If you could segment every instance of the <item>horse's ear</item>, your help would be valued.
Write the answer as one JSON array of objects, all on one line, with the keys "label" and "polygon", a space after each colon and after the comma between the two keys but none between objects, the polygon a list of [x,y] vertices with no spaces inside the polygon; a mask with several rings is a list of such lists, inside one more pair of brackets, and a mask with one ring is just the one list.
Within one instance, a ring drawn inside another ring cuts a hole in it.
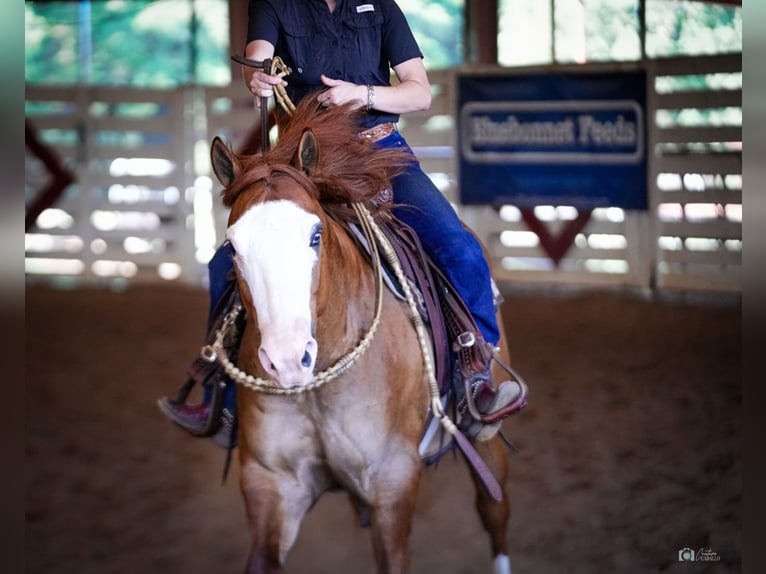
[{"label": "horse's ear", "polygon": [[304,171],[307,175],[311,175],[315,170],[318,164],[319,158],[319,150],[315,134],[311,129],[306,129],[302,134],[297,150],[292,162],[295,167]]},{"label": "horse's ear", "polygon": [[217,178],[221,184],[228,188],[242,169],[241,163],[231,149],[217,135],[213,141],[211,147],[211,162],[212,168]]}]

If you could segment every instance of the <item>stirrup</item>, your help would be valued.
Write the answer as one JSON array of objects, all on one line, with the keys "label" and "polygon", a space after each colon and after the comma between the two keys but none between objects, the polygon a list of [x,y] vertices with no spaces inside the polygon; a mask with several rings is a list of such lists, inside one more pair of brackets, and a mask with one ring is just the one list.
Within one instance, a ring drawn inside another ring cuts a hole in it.
[{"label": "stirrup", "polygon": [[465,404],[468,412],[472,418],[481,423],[490,425],[498,422],[522,409],[527,403],[528,388],[525,383],[521,380],[502,381],[492,392],[498,395],[505,384],[516,383],[519,387],[519,391],[518,396],[506,405],[499,406],[493,411],[485,413],[480,412],[476,403],[476,398],[480,389],[483,385],[487,385],[491,388],[489,377],[479,374],[464,381],[465,389]]},{"label": "stirrup", "polygon": [[179,389],[173,397],[161,397],[157,402],[160,409],[171,421],[194,436],[199,437],[210,437],[219,432],[223,423],[222,419],[223,409],[223,396],[226,385],[226,380],[220,380],[213,383],[208,415],[204,425],[199,428],[195,428],[178,416],[176,407],[187,408],[186,400],[192,388],[196,381],[189,379]]},{"label": "stirrup", "polygon": [[[484,370],[469,377],[462,376],[462,389],[458,382],[458,387],[461,397],[457,404],[458,411],[461,416],[461,427],[467,435],[480,441],[488,440],[494,436],[500,428],[502,420],[514,414],[527,405],[528,388],[521,376],[512,368],[496,355],[493,348],[491,357]],[[510,380],[501,381],[494,389],[491,384],[491,363],[494,359],[510,376]],[[485,385],[494,396],[488,412],[481,412],[477,404],[478,397]],[[510,384],[518,385],[518,392],[511,394]]]},{"label": "stirrup", "polygon": [[191,376],[185,383],[183,383],[172,397],[173,398],[167,398],[168,401],[175,404],[184,403],[187,399],[197,381]]},{"label": "stirrup", "polygon": [[[521,410],[527,404],[527,389],[523,381],[503,381],[493,390],[486,375],[481,374],[465,381],[465,394],[460,400],[457,405],[459,416],[458,425],[465,435],[478,442],[485,442],[495,437],[502,425],[503,420]],[[481,413],[476,404],[476,399],[486,384],[489,390],[484,391],[493,393],[492,402],[487,413]],[[518,385],[514,389],[510,385]]]}]

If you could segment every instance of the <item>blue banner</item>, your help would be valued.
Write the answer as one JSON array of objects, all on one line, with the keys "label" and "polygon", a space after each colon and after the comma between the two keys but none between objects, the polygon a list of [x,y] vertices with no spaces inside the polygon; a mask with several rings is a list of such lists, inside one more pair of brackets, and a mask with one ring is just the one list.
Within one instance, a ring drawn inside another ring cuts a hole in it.
[{"label": "blue banner", "polygon": [[570,205],[583,209],[611,206],[639,210],[647,210],[646,137],[646,75],[642,70],[604,73],[549,73],[493,75],[467,74],[458,77],[458,161],[460,199],[463,204],[514,205],[528,207],[544,204]]}]

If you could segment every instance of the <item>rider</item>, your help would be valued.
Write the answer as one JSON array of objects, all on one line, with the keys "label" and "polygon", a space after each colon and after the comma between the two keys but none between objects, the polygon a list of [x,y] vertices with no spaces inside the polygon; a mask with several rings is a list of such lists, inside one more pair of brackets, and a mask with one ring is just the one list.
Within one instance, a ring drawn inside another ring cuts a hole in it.
[{"label": "rider", "polygon": [[[428,109],[431,102],[430,87],[420,50],[404,16],[394,0],[250,0],[248,32],[245,57],[261,61],[279,55],[293,72],[283,79],[243,66],[244,81],[260,106],[260,97],[272,97],[276,85],[282,85],[294,103],[320,88],[319,101],[326,106],[355,102],[367,111],[360,118],[359,133],[382,148],[401,148],[411,151],[396,125],[400,114]],[[405,170],[392,181],[394,214],[416,232],[424,248],[463,299],[485,341],[495,347],[500,339],[489,267],[477,239],[464,228],[454,209],[414,160]],[[216,384],[224,387],[223,427],[229,436],[216,435],[221,446],[231,446],[234,409],[234,383],[221,371],[195,361],[190,373],[191,377],[174,399],[162,398],[159,405],[171,420],[196,436],[205,436],[217,421],[209,421],[212,390]],[[522,387],[516,381],[504,381],[494,390],[488,372],[474,383],[473,396],[481,414],[492,413],[494,422],[506,417],[523,407]],[[228,243],[224,243],[210,262],[211,294],[210,328],[216,324],[231,284],[232,251]],[[493,436],[499,425],[484,426],[473,421],[460,427],[474,438],[483,428],[482,441]],[[200,405],[186,404],[186,398],[194,380],[205,383],[205,399]],[[399,82],[391,86],[390,67],[394,70]]]}]

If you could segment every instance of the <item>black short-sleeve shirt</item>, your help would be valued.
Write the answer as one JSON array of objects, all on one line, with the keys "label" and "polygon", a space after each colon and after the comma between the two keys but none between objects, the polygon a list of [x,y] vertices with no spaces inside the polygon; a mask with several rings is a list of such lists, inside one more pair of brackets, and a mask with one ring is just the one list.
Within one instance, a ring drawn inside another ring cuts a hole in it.
[{"label": "black short-sleeve shirt", "polygon": [[[310,92],[322,87],[320,74],[361,85],[390,85],[390,68],[415,57],[423,57],[404,15],[394,0],[337,0],[336,8],[332,14],[324,0],[250,0],[248,11],[249,18],[247,42],[264,39],[275,46],[275,55],[279,55],[293,71],[285,78],[288,83],[287,91],[292,101],[297,102]],[[362,118],[363,128],[381,123],[397,121],[399,116],[373,110]]]}]

